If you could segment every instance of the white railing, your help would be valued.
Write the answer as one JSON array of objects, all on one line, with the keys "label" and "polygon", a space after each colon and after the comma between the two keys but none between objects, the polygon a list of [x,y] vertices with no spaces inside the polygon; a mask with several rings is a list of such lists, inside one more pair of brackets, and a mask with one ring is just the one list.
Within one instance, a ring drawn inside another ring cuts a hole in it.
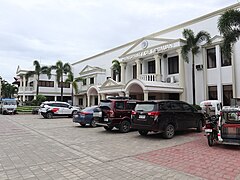
[{"label": "white railing", "polygon": [[140,76],[140,80],[147,81],[157,81],[156,74],[141,74]]}]

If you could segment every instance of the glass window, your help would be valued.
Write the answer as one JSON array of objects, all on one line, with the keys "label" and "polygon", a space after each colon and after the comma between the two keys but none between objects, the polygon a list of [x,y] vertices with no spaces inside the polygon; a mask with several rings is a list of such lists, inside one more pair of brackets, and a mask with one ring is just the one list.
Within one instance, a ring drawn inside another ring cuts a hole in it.
[{"label": "glass window", "polygon": [[177,56],[173,56],[175,57],[169,57],[168,60],[168,74],[175,74],[179,73],[179,57]]},{"label": "glass window", "polygon": [[135,108],[135,111],[139,111],[148,112],[153,111],[156,109],[156,105],[157,104],[153,103],[148,104],[145,103],[141,104],[137,104]]},{"label": "glass window", "polygon": [[171,109],[174,110],[182,110],[182,105],[179,103],[173,102],[171,106]]},{"label": "glass window", "polygon": [[64,82],[59,82],[58,85],[59,89],[60,88],[62,83],[63,87],[64,88],[70,88],[70,83]]},{"label": "glass window", "polygon": [[136,105],[136,103],[127,103],[126,108],[127,109],[134,110],[134,109]]},{"label": "glass window", "polygon": [[211,100],[217,100],[218,99],[217,94],[217,86],[208,86],[208,97],[209,95],[208,99]]},{"label": "glass window", "polygon": [[149,61],[148,64],[148,73],[153,73],[154,75],[155,71],[155,60],[153,61]]},{"label": "glass window", "polygon": [[84,79],[82,81],[84,86],[85,84],[86,86],[86,79]]},{"label": "glass window", "polygon": [[124,108],[124,102],[116,102],[115,105],[116,109],[121,110],[125,109]]},{"label": "glass window", "polygon": [[232,85],[223,85],[223,105],[226,106],[230,106],[231,102],[231,100],[233,97],[232,89]]},{"label": "glass window", "polygon": [[91,78],[90,79],[90,84],[94,84],[94,77],[93,77]]},{"label": "glass window", "polygon": [[165,103],[160,103],[159,105],[159,109],[162,110],[170,110],[171,108],[171,104],[168,102],[163,102]]},{"label": "glass window", "polygon": [[136,79],[137,77],[137,69],[136,65],[133,65],[133,72],[132,70],[133,74],[133,79]]},{"label": "glass window", "polygon": [[[43,81],[42,80],[38,81],[39,88],[40,87],[54,87],[54,81]],[[33,83],[32,81],[30,84]],[[32,86],[31,85],[31,87],[32,87]]]},{"label": "glass window", "polygon": [[214,48],[208,49],[207,50],[207,67],[208,69],[212,68],[216,68],[216,51],[215,47]]},{"label": "glass window", "polygon": [[232,58],[228,59],[225,57],[224,56],[221,48],[221,65],[222,67],[227,66],[231,66],[231,59]]},{"label": "glass window", "polygon": [[188,112],[192,112],[193,110],[193,109],[190,105],[183,103],[182,106],[184,110],[184,111]]}]

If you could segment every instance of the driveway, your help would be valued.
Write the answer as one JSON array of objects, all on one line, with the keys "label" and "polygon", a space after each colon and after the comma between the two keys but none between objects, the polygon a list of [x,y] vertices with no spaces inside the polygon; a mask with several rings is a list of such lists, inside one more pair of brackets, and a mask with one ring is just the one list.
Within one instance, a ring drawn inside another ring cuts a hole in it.
[{"label": "driveway", "polygon": [[94,128],[86,127],[82,127],[77,124],[73,123],[71,118],[64,118],[44,119],[40,116],[36,115],[0,115],[0,179],[206,179],[239,179],[240,169],[238,159],[240,158],[239,147],[231,146],[216,146],[212,148],[208,147],[206,139],[202,133],[197,133],[193,130],[179,133],[172,139],[168,140],[164,139],[158,134],[151,134],[146,137],[141,136],[135,131],[123,134],[115,130],[108,132],[101,127]]}]

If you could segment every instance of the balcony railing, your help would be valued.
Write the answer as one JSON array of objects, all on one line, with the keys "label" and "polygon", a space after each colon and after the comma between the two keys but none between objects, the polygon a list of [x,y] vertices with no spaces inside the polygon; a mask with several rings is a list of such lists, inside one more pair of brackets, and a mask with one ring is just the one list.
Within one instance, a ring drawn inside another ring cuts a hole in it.
[{"label": "balcony railing", "polygon": [[141,74],[140,76],[140,80],[147,81],[157,81],[156,74]]}]

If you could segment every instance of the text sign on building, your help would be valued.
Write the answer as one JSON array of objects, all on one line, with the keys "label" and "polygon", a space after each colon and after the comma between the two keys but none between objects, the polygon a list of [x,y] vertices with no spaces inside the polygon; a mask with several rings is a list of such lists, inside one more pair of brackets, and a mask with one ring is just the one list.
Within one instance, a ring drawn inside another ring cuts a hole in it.
[{"label": "text sign on building", "polygon": [[147,49],[143,51],[132,54],[125,57],[121,58],[123,61],[135,59],[143,57],[149,55],[160,52],[165,51],[169,49],[172,49],[180,45],[179,42],[174,42],[176,43],[167,44],[160,46],[152,48]]}]

